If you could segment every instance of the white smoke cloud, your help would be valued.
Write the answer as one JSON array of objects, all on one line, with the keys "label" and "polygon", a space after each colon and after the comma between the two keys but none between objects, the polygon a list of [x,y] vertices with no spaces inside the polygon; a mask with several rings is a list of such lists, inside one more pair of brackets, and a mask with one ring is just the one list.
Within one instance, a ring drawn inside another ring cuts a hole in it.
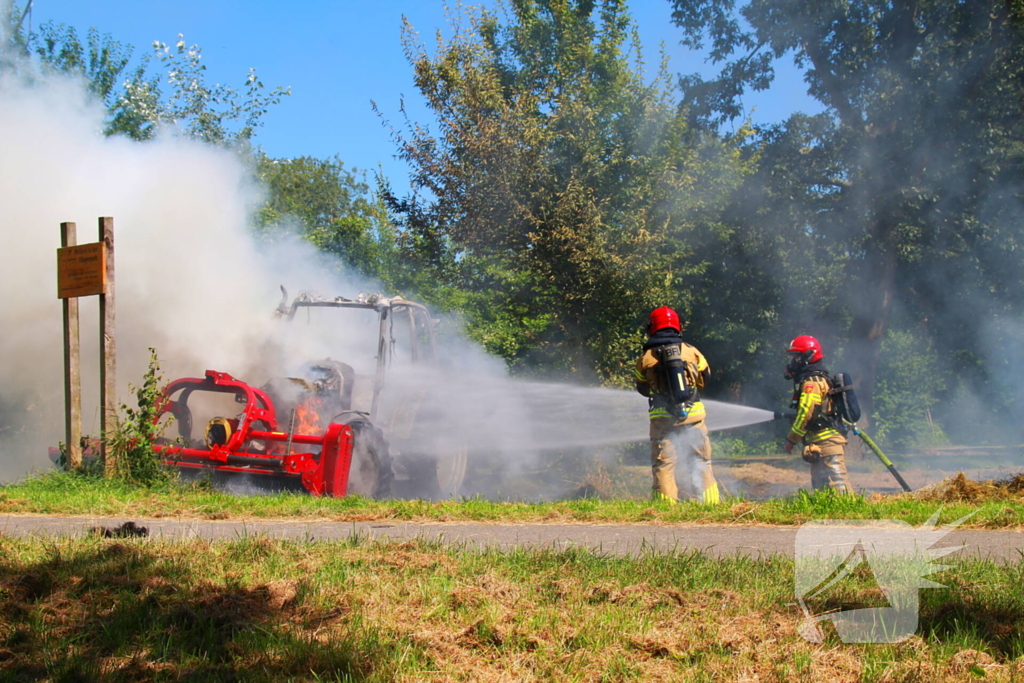
[{"label": "white smoke cloud", "polygon": [[[76,221],[79,243],[97,241],[97,217],[114,217],[119,394],[124,401],[129,379],[138,382],[145,368],[148,345],[157,347],[167,374],[200,372],[207,366],[241,374],[261,351],[278,283],[267,277],[270,266],[247,233],[246,218],[260,195],[235,153],[170,135],[146,144],[102,136],[103,110],[78,79],[52,76],[29,83],[8,74],[0,82],[0,204],[3,208],[2,238],[5,266],[0,271],[0,355],[0,398],[5,406],[34,410],[29,439],[13,452],[6,444],[0,456],[0,476],[10,477],[45,462],[44,444],[55,444],[61,437],[62,382],[61,305],[56,296],[56,249],[60,244],[59,223]],[[98,311],[95,297],[80,300],[86,431],[94,430],[98,364]]]},{"label": "white smoke cloud", "polygon": [[[284,283],[296,294],[301,289],[349,297],[376,286],[344,273],[308,244],[289,240],[264,248],[251,235],[247,220],[263,193],[237,154],[165,132],[158,140],[142,143],[102,135],[104,111],[79,79],[53,75],[27,82],[11,75],[0,77],[0,208],[4,263],[0,277],[0,482],[49,467],[45,449],[63,439],[63,374],[60,301],[56,297],[56,257],[62,220],[77,222],[78,243],[97,241],[97,217],[114,217],[119,401],[129,403],[128,383],[141,381],[151,345],[158,350],[165,379],[201,375],[206,368],[227,372],[259,386],[274,376],[296,373],[304,362],[329,356],[350,363],[371,387],[378,323],[355,316],[320,327],[300,317],[281,335],[282,324],[271,317]],[[513,381],[505,375],[504,364],[458,334],[441,340],[447,361],[437,371],[392,371],[383,407],[402,405],[406,396],[429,396],[430,437],[439,450],[467,449],[502,461],[506,472],[534,468],[545,449],[597,449],[647,437],[646,404],[638,395],[618,390]],[[80,300],[83,374],[83,428],[88,435],[98,432],[98,305],[95,297]],[[746,419],[722,408],[717,417],[725,427]]]}]

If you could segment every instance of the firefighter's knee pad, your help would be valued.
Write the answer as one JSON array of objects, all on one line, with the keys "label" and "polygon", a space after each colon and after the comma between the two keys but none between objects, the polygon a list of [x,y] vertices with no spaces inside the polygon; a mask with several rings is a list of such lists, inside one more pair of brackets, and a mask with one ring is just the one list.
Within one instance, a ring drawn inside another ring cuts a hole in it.
[{"label": "firefighter's knee pad", "polygon": [[805,446],[802,452],[802,457],[805,462],[812,464],[822,461],[823,455],[821,447],[813,444],[810,444]]},{"label": "firefighter's knee pad", "polygon": [[671,466],[676,463],[677,457],[675,446],[667,439],[652,440],[651,455],[651,460],[652,466],[658,467]]}]

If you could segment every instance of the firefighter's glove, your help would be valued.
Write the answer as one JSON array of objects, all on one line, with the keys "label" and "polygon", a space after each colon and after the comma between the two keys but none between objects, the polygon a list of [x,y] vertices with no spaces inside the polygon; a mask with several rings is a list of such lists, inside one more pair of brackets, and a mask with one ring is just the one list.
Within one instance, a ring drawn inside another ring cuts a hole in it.
[{"label": "firefighter's glove", "polygon": [[788,440],[787,440],[784,445],[784,449],[787,454],[791,454],[794,446],[794,443]]},{"label": "firefighter's glove", "polygon": [[805,462],[812,464],[821,460],[823,456],[822,454],[822,450],[819,446],[813,445],[807,445],[802,452],[802,457]]}]

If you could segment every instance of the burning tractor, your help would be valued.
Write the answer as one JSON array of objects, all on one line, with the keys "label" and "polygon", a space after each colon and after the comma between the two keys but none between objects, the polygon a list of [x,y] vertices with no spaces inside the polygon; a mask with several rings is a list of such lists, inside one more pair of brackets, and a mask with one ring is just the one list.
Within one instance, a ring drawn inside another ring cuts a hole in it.
[{"label": "burning tractor", "polygon": [[[302,365],[300,376],[275,379],[258,388],[220,372],[208,370],[203,378],[183,378],[166,385],[161,416],[173,416],[178,438],[161,440],[155,447],[162,460],[187,476],[205,473],[231,484],[241,481],[263,490],[304,490],[314,495],[341,497],[347,495],[441,498],[457,495],[466,475],[467,447],[460,440],[457,418],[437,394],[437,343],[435,321],[422,304],[365,293],[353,300],[339,297],[330,300],[303,292],[291,302],[282,286],[283,298],[275,314],[290,326],[293,338],[287,347],[308,349],[309,353],[342,351],[355,357],[340,361],[329,357]],[[319,325],[314,334],[304,333],[300,324]],[[356,315],[362,324],[345,319]]]}]

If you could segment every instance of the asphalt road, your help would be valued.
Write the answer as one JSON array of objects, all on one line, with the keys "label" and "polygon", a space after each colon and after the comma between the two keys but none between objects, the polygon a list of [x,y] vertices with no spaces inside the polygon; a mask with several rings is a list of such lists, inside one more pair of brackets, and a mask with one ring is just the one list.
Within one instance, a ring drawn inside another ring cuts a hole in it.
[{"label": "asphalt road", "polygon": [[[290,521],[212,521],[188,519],[132,519],[0,515],[0,534],[43,537],[84,536],[95,526],[115,527],[128,520],[147,528],[151,539],[170,540],[201,538],[212,540],[228,540],[260,535],[275,538],[315,541],[338,541],[357,535],[395,541],[418,539],[440,540],[449,544],[467,547],[509,549],[517,547],[563,549],[579,545],[610,555],[626,555],[652,551],[697,550],[716,556],[740,554],[755,557],[778,554],[794,557],[797,527],[586,524],[515,524]],[[950,532],[937,546],[964,545],[963,553],[1004,561],[1024,558],[1024,531],[963,530]]]}]

